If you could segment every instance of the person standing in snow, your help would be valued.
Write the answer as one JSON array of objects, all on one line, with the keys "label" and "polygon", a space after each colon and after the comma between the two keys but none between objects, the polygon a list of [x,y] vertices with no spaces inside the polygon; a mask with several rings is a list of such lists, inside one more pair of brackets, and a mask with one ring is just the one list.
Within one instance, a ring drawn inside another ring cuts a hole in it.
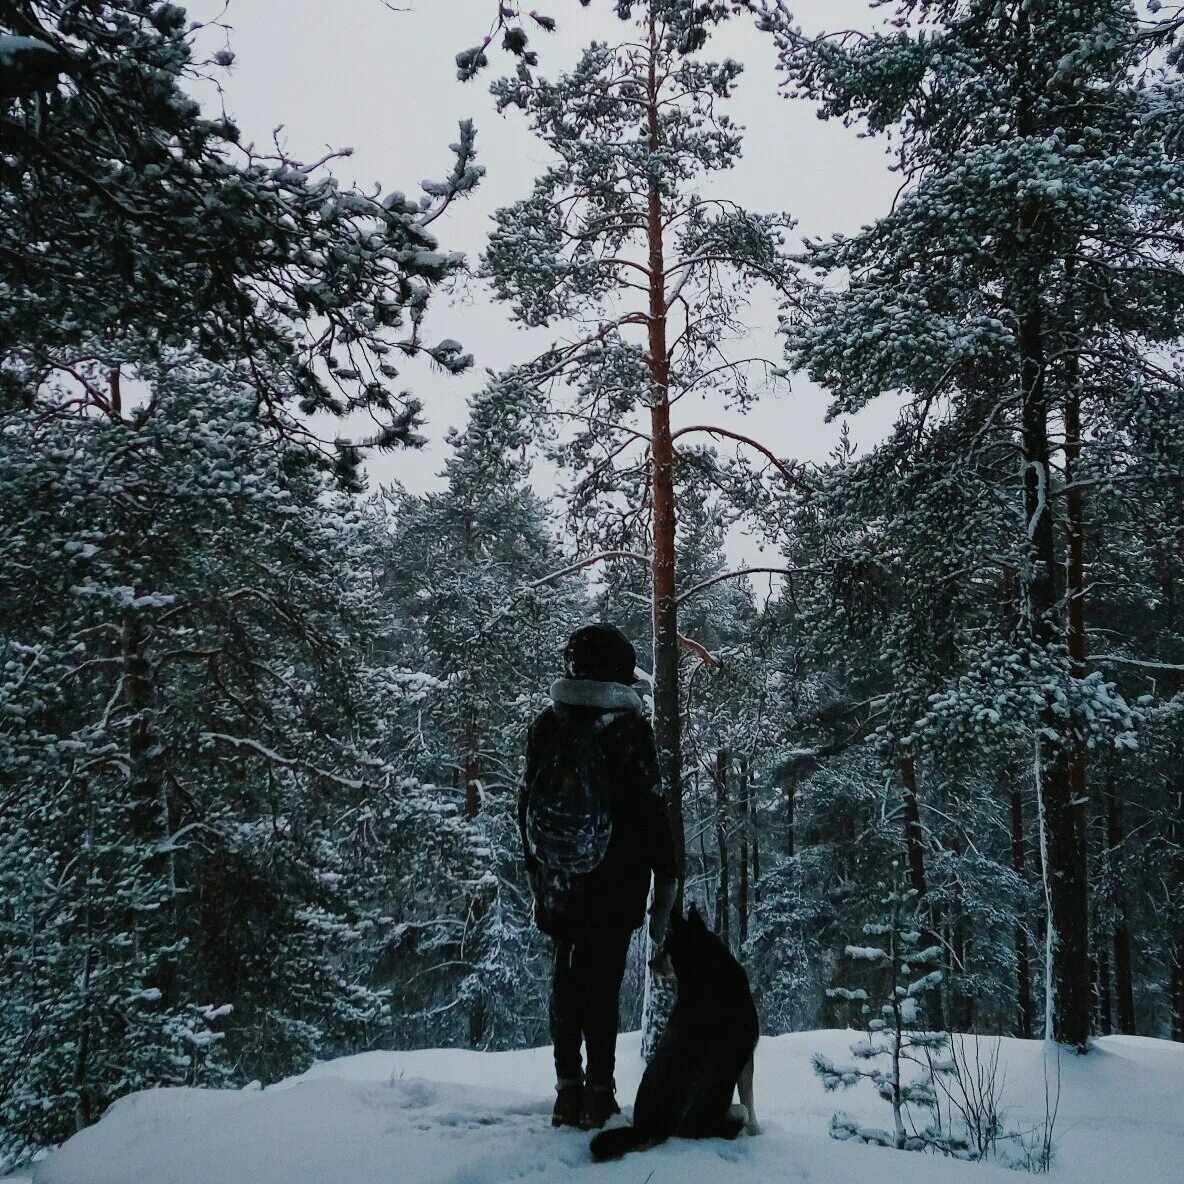
[{"label": "person standing in snow", "polygon": [[[551,686],[552,704],[536,718],[529,732],[526,775],[518,810],[526,866],[534,892],[536,924],[554,941],[554,967],[549,1016],[558,1084],[552,1124],[599,1128],[616,1112],[614,1072],[620,990],[631,936],[645,918],[652,872],[654,887],[649,933],[657,949],[663,944],[677,890],[676,858],[650,723],[634,688],[635,652],[627,638],[615,627],[592,623],[573,632],[564,649],[564,676]],[[586,1045],[586,1072],[581,1055],[581,1044]]]}]

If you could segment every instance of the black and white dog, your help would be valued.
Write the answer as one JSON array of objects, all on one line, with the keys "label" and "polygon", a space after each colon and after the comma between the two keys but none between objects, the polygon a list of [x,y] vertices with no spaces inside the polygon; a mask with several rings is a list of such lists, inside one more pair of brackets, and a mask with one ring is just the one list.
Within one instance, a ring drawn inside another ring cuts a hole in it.
[{"label": "black and white dog", "polygon": [[[593,1159],[601,1161],[658,1145],[669,1138],[735,1138],[743,1128],[751,1134],[760,1133],[753,1105],[753,1059],[759,1033],[758,1017],[745,971],[692,907],[685,921],[676,910],[666,945],[678,983],[677,1001],[637,1092],[631,1126],[606,1130],[594,1136],[590,1146]],[[738,1087],[742,1113],[732,1106],[733,1091]]]}]

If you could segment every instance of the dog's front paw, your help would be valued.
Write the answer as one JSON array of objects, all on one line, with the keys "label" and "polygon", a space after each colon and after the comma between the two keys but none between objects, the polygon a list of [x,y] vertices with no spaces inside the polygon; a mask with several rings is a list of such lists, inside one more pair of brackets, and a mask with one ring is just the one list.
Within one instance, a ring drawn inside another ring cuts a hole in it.
[{"label": "dog's front paw", "polygon": [[743,1122],[743,1130],[751,1137],[762,1133],[760,1125],[754,1113],[741,1103],[733,1103],[729,1109],[729,1118]]}]

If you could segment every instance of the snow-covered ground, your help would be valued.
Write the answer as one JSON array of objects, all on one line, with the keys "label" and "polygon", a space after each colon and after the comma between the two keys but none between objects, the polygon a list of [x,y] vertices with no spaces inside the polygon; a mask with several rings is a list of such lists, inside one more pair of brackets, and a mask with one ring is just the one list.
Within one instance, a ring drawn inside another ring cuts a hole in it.
[{"label": "snow-covered ground", "polygon": [[[845,1095],[825,1095],[809,1064],[815,1050],[844,1061],[854,1033],[827,1030],[762,1040],[757,1057],[756,1101],[765,1134],[735,1141],[677,1142],[605,1166],[590,1163],[585,1133],[551,1130],[552,1076],[549,1049],[491,1054],[454,1050],[370,1053],[318,1065],[308,1073],[259,1091],[163,1089],[125,1097],[94,1127],[74,1137],[33,1171],[34,1184],[502,1184],[506,1182],[713,1184],[717,1181],[908,1184],[1017,1182],[1016,1174],[1000,1167],[833,1141],[827,1134],[830,1115],[841,1107],[868,1124],[888,1125],[888,1111],[865,1084]],[[1104,1038],[1089,1057],[1060,1055],[1062,1086],[1053,1178],[1080,1184],[1169,1184],[1184,1180],[1184,1046],[1140,1038]],[[1002,1052],[1009,1126],[1039,1124],[1044,1114],[1043,1045],[1005,1039]],[[637,1035],[622,1037],[618,1071],[622,1101],[631,1099],[641,1072]]]}]

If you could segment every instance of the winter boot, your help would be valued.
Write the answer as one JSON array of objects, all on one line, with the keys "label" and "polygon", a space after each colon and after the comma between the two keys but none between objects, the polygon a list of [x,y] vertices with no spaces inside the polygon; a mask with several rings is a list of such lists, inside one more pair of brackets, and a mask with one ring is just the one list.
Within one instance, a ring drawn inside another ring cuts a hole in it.
[{"label": "winter boot", "polygon": [[581,1122],[581,1115],[584,1089],[582,1082],[577,1080],[574,1081],[560,1081],[556,1087],[557,1095],[551,1122],[554,1127],[569,1126],[579,1126]]},{"label": "winter boot", "polygon": [[589,1087],[584,1091],[583,1106],[580,1121],[581,1127],[586,1130],[601,1129],[609,1118],[620,1113],[620,1109],[616,1101],[613,1086],[607,1087]]}]

